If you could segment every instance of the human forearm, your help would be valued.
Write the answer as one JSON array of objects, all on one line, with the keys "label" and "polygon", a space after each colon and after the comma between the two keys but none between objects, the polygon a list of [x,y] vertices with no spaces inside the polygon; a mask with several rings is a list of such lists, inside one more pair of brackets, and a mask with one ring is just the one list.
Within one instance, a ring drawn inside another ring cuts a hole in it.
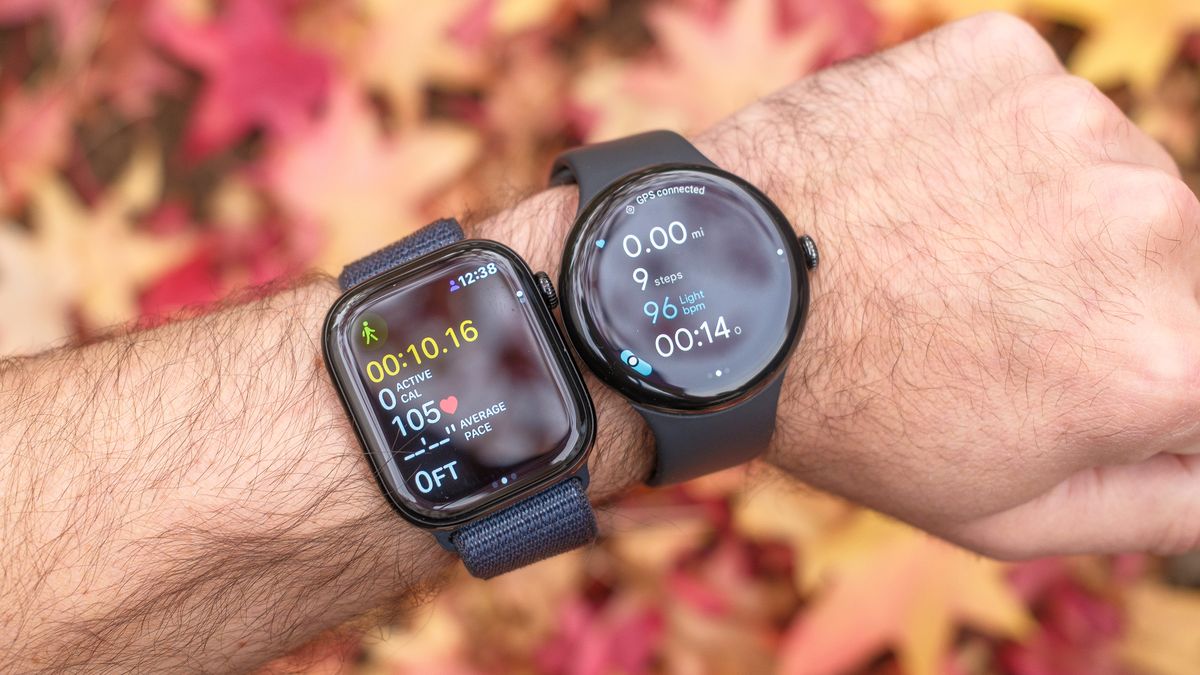
[{"label": "human forearm", "polygon": [[4,558],[4,670],[229,670],[243,668],[374,606],[396,600],[431,582],[446,561],[422,534],[405,526],[380,498],[323,370],[318,340],[323,310],[337,295],[330,281],[321,279],[263,300],[150,331],[135,333],[75,350],[62,350],[8,365],[2,377],[4,471],[1,496]]},{"label": "human forearm", "polygon": [[1181,180],[1174,160],[1090,83],[1068,75],[1050,47],[1030,26],[1009,15],[987,14],[948,25],[878,56],[836,65],[738,113],[693,141],[719,165],[756,183],[821,250],[807,326],[788,368],[769,460],[807,483],[853,499],[983,552],[1011,557],[1080,552],[1142,550],[1169,552],[1200,547],[1200,443],[1195,259],[1200,230],[1200,202]]},{"label": "human forearm", "polygon": [[[758,185],[821,250],[808,325],[790,364],[769,459],[799,477],[979,548],[1017,555],[1053,547],[1058,526],[1067,549],[1187,546],[1187,529],[1107,542],[1093,532],[1129,533],[1089,513],[1121,505],[1109,498],[1075,502],[996,525],[994,519],[1033,505],[1078,473],[1196,447],[1194,357],[1178,338],[1196,302],[1181,254],[1194,244],[1196,201],[1170,179],[1171,162],[1058,67],[1048,49],[1013,18],[958,25],[887,56],[839,66],[745,110],[692,140],[716,163]],[[3,545],[0,669],[245,669],[371,608],[398,605],[435,580],[452,558],[393,512],[377,488],[321,363],[318,331],[337,290],[320,279],[255,303],[151,331],[11,364],[0,375],[0,535]],[[647,477],[651,462],[649,433],[627,403],[589,377],[600,425],[591,465],[593,499],[602,500]],[[554,278],[576,205],[574,188],[552,188],[472,227],[470,235],[503,241]],[[1168,459],[1154,485],[1186,514],[1187,461]],[[1037,541],[1012,536],[1037,531]]]},{"label": "human forearm", "polygon": [[[0,526],[3,551],[0,670],[243,670],[371,609],[401,609],[435,582],[453,560],[428,534],[406,524],[381,495],[326,372],[320,349],[320,327],[338,292],[331,279],[315,278],[257,301],[233,306],[198,318],[7,364],[0,372]],[[592,498],[603,501],[648,473],[648,440],[610,393],[597,395],[597,408],[604,421],[590,466]],[[478,225],[476,235],[502,239],[535,255],[533,224],[555,222],[552,203],[562,192],[531,199]]]}]

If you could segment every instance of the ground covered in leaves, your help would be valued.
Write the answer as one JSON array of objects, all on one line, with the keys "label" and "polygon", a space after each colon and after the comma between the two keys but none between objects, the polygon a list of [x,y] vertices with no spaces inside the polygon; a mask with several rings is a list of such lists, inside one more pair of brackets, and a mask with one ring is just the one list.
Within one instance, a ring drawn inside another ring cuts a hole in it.
[{"label": "ground covered in leaves", "polygon": [[[0,2],[0,354],[28,353],[127,321],[155,322],[181,309],[208,305],[240,289],[318,268],[330,272],[441,214],[485,214],[539,188],[553,153],[566,146],[656,127],[696,130],[816,68],[905,39],[938,23],[984,9],[1014,11],[1038,24],[1074,72],[1092,79],[1175,155],[1196,187],[1200,122],[1200,3],[1192,0],[615,0],[7,0]],[[1200,561],[1142,557],[1051,559],[1010,566],[984,561],[885,519],[755,470],[730,472],[671,490],[636,494],[615,507],[616,529],[598,546],[483,584],[461,576],[406,624],[328,636],[304,654],[310,672],[417,673],[869,673],[1180,674],[1200,673],[1200,590]]]}]

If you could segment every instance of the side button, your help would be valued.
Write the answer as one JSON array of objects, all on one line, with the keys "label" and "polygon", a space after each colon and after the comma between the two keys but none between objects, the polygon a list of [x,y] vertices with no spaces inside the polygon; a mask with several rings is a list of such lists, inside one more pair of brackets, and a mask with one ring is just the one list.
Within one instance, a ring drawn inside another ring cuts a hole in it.
[{"label": "side button", "polygon": [[552,282],[548,275],[544,272],[539,272],[535,274],[535,279],[538,285],[539,291],[550,309],[555,309],[558,305],[558,298]]},{"label": "side button", "polygon": [[819,262],[819,254],[815,243],[811,237],[807,235],[803,235],[799,237],[799,243],[804,254],[806,267],[810,270],[817,269]]}]

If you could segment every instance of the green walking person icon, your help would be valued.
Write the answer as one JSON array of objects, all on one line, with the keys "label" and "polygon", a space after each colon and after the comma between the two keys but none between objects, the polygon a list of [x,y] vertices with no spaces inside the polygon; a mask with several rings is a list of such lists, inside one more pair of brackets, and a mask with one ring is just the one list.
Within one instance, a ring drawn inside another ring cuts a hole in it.
[{"label": "green walking person icon", "polygon": [[378,337],[375,330],[371,328],[368,321],[363,321],[362,337],[365,345],[370,345],[374,341],[378,341]]}]

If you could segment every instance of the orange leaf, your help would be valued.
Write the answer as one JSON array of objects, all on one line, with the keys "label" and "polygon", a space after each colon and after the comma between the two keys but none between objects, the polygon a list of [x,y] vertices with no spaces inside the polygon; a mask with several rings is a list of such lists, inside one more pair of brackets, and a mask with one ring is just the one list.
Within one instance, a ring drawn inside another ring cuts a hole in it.
[{"label": "orange leaf", "polygon": [[834,20],[825,14],[790,31],[781,26],[778,0],[733,0],[715,19],[696,4],[662,4],[651,6],[647,20],[660,52],[659,57],[629,66],[599,67],[582,81],[579,90],[584,106],[596,110],[599,118],[588,137],[597,140],[639,131],[651,126],[668,126],[693,131],[702,129],[755,100],[789,84],[815,68],[834,38]]},{"label": "orange leaf", "polygon": [[440,0],[429,2],[394,2],[390,0],[358,0],[368,27],[354,60],[360,76],[368,87],[379,90],[391,105],[402,124],[412,124],[418,120],[424,107],[424,91],[432,82],[461,84],[477,80],[483,72],[483,62],[478,54],[460,45],[451,31],[471,7],[471,0]]},{"label": "orange leaf", "polygon": [[293,219],[318,226],[323,231],[325,242],[315,266],[333,272],[348,262],[400,238],[429,218],[421,209],[425,202],[465,171],[479,151],[479,139],[472,133],[459,127],[436,123],[408,129],[392,137],[386,136],[360,93],[346,86],[335,90],[329,109],[315,127],[276,148],[266,162],[266,179],[271,192]]},{"label": "orange leaf", "polygon": [[790,674],[843,672],[889,650],[894,650],[905,674],[924,675],[940,672],[952,639],[961,623],[999,637],[1020,638],[1033,628],[1033,621],[1004,578],[1004,566],[968,553],[871,512],[863,512],[841,531],[807,547],[806,578],[820,589],[812,607],[790,628],[780,653],[781,671]]},{"label": "orange leaf", "polygon": [[47,251],[38,241],[16,226],[7,223],[0,227],[0,268],[4,273],[0,280],[0,305],[5,311],[0,316],[0,353],[3,357],[36,353],[69,336],[71,328],[69,317],[72,290],[51,266],[46,265]]},{"label": "orange leaf", "polygon": [[83,320],[89,328],[101,328],[135,319],[138,313],[137,295],[150,281],[181,262],[192,247],[192,238],[184,235],[152,236],[139,231],[137,218],[157,202],[161,189],[161,153],[156,143],[143,142],[138,146],[122,174],[92,206],[84,205],[69,187],[56,178],[46,179],[33,188],[31,202],[31,213],[35,239],[33,243],[42,264],[64,283],[69,296],[77,299]]},{"label": "orange leaf", "polygon": [[1139,671],[1155,675],[1195,675],[1200,664],[1200,592],[1169,587],[1151,582],[1144,582],[1128,591],[1126,612],[1129,624],[1121,652],[1124,660]]}]

